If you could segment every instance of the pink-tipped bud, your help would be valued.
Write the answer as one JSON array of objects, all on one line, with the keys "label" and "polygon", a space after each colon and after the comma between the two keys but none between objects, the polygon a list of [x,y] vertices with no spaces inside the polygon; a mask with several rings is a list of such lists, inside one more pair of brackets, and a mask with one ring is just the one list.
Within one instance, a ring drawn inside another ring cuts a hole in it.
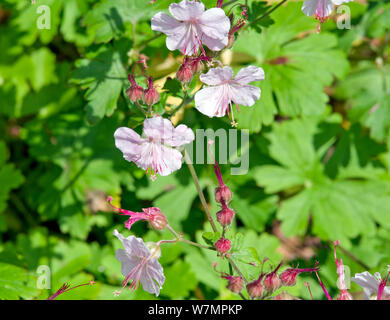
[{"label": "pink-tipped bud", "polygon": [[216,215],[217,219],[217,220],[223,227],[231,224],[235,214],[233,210],[227,207],[223,207],[222,210],[218,211]]},{"label": "pink-tipped bud", "polygon": [[265,288],[268,292],[272,292],[276,290],[280,287],[281,283],[281,282],[276,272],[280,268],[281,264],[281,262],[275,269],[275,270],[265,276],[265,278],[263,284]]},{"label": "pink-tipped bud", "polygon": [[228,252],[231,248],[231,244],[230,240],[229,240],[225,238],[221,237],[214,245],[218,252],[220,253],[224,253]]},{"label": "pink-tipped bud", "polygon": [[224,202],[225,203],[229,202],[232,198],[232,192],[227,185],[223,184],[215,189],[215,200],[220,203]]},{"label": "pink-tipped bud", "polygon": [[193,74],[191,66],[187,59],[185,59],[185,60],[181,66],[180,67],[176,74],[177,79],[181,82],[184,83],[188,83],[192,80],[193,76]]},{"label": "pink-tipped bud", "polygon": [[296,285],[297,277],[300,273],[305,272],[312,272],[319,269],[316,267],[314,268],[301,269],[295,268],[289,268],[284,271],[279,275],[279,279],[281,280],[281,284],[284,286],[292,286]]},{"label": "pink-tipped bud", "polygon": [[273,297],[272,300],[301,300],[291,295],[286,292],[285,293],[284,291],[279,294]]},{"label": "pink-tipped bud", "polygon": [[247,284],[246,288],[250,297],[250,298],[254,299],[255,298],[260,298],[263,294],[264,289],[261,283],[262,278],[260,278],[248,284]]},{"label": "pink-tipped bud", "polygon": [[160,97],[159,93],[156,91],[153,85],[153,80],[149,76],[148,81],[148,88],[145,90],[143,98],[144,103],[150,106],[154,105],[155,104],[159,101]]},{"label": "pink-tipped bud", "polygon": [[228,278],[228,282],[227,289],[228,289],[234,293],[239,293],[242,291],[243,287],[243,281],[241,277],[239,276],[232,276]]},{"label": "pink-tipped bud", "polygon": [[137,84],[133,75],[129,74],[128,77],[129,81],[131,85],[126,91],[126,93],[132,103],[136,102],[142,99],[143,93],[143,88]]},{"label": "pink-tipped bud", "polygon": [[166,216],[162,213],[160,209],[155,207],[150,207],[152,208],[146,208],[142,210],[148,215],[148,219],[147,220],[152,228],[156,230],[161,230],[165,229],[168,223]]}]

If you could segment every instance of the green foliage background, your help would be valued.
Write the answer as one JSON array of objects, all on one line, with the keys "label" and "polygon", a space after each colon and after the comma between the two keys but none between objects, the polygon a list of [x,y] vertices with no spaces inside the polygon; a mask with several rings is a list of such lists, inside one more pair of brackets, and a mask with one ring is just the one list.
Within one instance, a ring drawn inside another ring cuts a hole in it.
[{"label": "green foliage background", "polygon": [[[149,57],[150,72],[157,80],[177,71],[179,52],[171,53],[165,47],[165,36],[155,36],[150,27],[151,15],[166,9],[172,1],[158,0],[152,6],[145,0],[37,0],[34,6],[27,0],[4,0],[0,6],[0,299],[45,299],[65,282],[75,285],[95,279],[96,284],[62,294],[58,299],[151,299],[155,298],[141,290],[114,297],[113,292],[121,286],[120,265],[114,255],[120,243],[111,235],[114,229],[130,234],[123,226],[124,218],[113,214],[106,208],[105,197],[110,194],[125,208],[135,211],[152,205],[160,207],[174,227],[184,232],[186,238],[203,242],[202,233],[210,230],[186,165],[174,175],[151,182],[143,171],[125,161],[114,145],[113,133],[118,126],[125,126],[140,129],[144,117],[124,94],[128,86],[126,75],[140,52]],[[339,253],[353,274],[367,270],[384,272],[390,261],[390,48],[390,4],[385,1],[361,1],[348,4],[352,17],[352,29],[338,29],[335,20],[325,22],[319,35],[316,31],[317,21],[301,13],[301,2],[289,2],[258,23],[254,23],[240,34],[228,56],[234,69],[249,63],[265,68],[266,80],[258,84],[262,90],[262,97],[253,108],[243,107],[238,115],[239,128],[250,129],[250,169],[247,175],[230,176],[230,165],[222,165],[223,173],[234,193],[232,205],[238,216],[231,233],[238,232],[232,254],[248,275],[253,276],[259,271],[245,267],[244,260],[260,261],[267,256],[275,266],[282,258],[289,265],[312,266],[316,260],[320,261],[322,279],[334,295],[337,291],[332,241],[339,239],[346,252]],[[212,268],[216,255],[184,244],[164,245],[160,261],[165,269],[166,281],[159,299],[236,299]],[[229,119],[209,119],[195,110],[192,103],[177,118],[193,129],[230,129]],[[196,165],[196,169],[214,215],[218,208],[212,196],[216,182],[211,165]],[[303,283],[310,280],[314,298],[324,298],[313,276],[300,276],[297,286],[288,291],[307,300],[309,296]],[[171,237],[151,230],[144,223],[137,223],[131,231],[149,242]],[[51,29],[42,31],[36,27],[38,5],[48,5],[51,10]],[[37,267],[47,264],[51,270],[51,290],[37,289]],[[269,10],[270,5],[263,2],[248,0],[249,23]],[[168,96],[181,96],[172,82],[165,86],[161,101],[155,108],[161,115],[166,112],[165,103]],[[206,0],[206,6],[215,6],[216,1]],[[351,292],[358,292],[360,288],[352,284]]]}]

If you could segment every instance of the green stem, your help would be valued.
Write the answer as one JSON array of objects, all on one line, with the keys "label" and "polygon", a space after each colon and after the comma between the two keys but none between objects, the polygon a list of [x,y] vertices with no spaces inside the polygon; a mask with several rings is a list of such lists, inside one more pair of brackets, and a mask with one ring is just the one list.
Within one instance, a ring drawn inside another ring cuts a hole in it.
[{"label": "green stem", "polygon": [[198,193],[202,204],[206,213],[208,219],[214,232],[218,232],[214,221],[212,217],[206,201],[201,187],[199,183],[199,180],[197,176],[196,172],[186,151],[184,149],[184,157],[187,164],[189,168],[191,175],[193,179]]},{"label": "green stem", "polygon": [[214,251],[217,250],[213,247],[208,246],[197,243],[183,238],[182,235],[178,234],[168,223],[167,227],[169,231],[174,234],[177,239],[177,241],[183,242],[197,247],[205,249],[214,250]]}]

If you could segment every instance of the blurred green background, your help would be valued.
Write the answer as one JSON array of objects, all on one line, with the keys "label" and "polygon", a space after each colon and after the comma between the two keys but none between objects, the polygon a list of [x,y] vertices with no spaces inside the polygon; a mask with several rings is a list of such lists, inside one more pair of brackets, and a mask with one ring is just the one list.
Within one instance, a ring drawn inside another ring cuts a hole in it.
[{"label": "blurred green background", "polygon": [[[164,36],[154,34],[150,27],[150,19],[157,11],[166,10],[172,1],[158,0],[152,6],[145,0],[36,0],[36,5],[27,0],[2,0],[0,4],[0,299],[45,299],[65,282],[76,285],[95,279],[96,285],[83,287],[62,295],[57,299],[155,299],[140,289],[134,293],[126,291],[116,298],[112,293],[121,287],[120,263],[115,259],[115,251],[121,244],[111,235],[114,229],[152,241],[171,238],[170,233],[151,231],[145,223],[137,223],[130,232],[124,228],[125,218],[112,213],[105,200],[107,195],[113,196],[117,205],[135,212],[152,205],[161,208],[174,228],[184,232],[186,238],[204,243],[202,233],[209,230],[202,207],[186,166],[171,176],[158,178],[154,183],[140,169],[124,160],[114,144],[113,133],[120,125],[142,130],[143,115],[128,100],[125,91],[128,87],[127,73],[140,54],[147,55],[150,74],[157,80],[162,100],[153,108],[165,117],[170,115],[168,105],[180,103],[180,88],[174,80],[166,80],[168,76],[173,77],[181,61],[180,53],[167,51]],[[231,232],[242,234],[242,248],[234,248],[233,256],[249,278],[259,274],[259,268],[248,268],[242,261],[246,259],[261,260],[267,256],[274,265],[283,260],[286,265],[313,266],[316,260],[320,261],[322,279],[333,294],[337,293],[332,241],[340,239],[344,250],[338,253],[353,274],[367,270],[384,274],[386,265],[390,263],[390,62],[390,4],[386,1],[356,1],[347,5],[351,14],[351,29],[339,29],[336,22],[341,12],[322,25],[321,33],[317,33],[318,21],[301,13],[302,2],[289,1],[269,16],[245,29],[238,37],[233,48],[222,53],[221,60],[237,69],[249,63],[264,68],[267,79],[258,84],[262,90],[262,97],[253,108],[242,107],[237,116],[240,129],[249,129],[251,133],[249,145],[250,169],[246,175],[230,176],[231,165],[221,165],[225,180],[234,192],[232,204],[237,218]],[[158,299],[236,299],[213,269],[216,254],[181,244],[163,246],[161,261],[167,279]],[[198,112],[191,103],[172,117],[174,124],[183,123],[194,129],[231,129],[229,118],[210,119]],[[219,211],[212,194],[217,183],[211,165],[195,165],[213,214]],[[310,298],[303,282],[310,281],[314,298],[325,299],[313,275],[300,276],[297,286],[287,290],[292,294],[305,299]],[[266,12],[276,3],[247,0],[249,23]],[[37,289],[38,270],[42,264],[51,267],[51,289]],[[44,12],[36,9],[43,5],[50,7],[50,29],[39,29],[36,24]],[[359,298],[360,288],[352,284],[351,292]],[[202,1],[209,7],[215,6],[216,1]],[[244,250],[250,257],[239,257]],[[232,11],[239,17],[240,9]]]}]

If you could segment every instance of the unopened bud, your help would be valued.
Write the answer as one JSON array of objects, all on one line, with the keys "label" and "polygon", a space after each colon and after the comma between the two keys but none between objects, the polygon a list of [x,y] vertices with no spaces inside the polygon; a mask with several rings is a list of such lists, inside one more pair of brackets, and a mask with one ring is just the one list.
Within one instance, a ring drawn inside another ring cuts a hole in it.
[{"label": "unopened bud", "polygon": [[147,220],[152,228],[156,230],[161,230],[165,229],[168,223],[166,216],[162,213],[160,209],[155,207],[150,207],[152,208],[146,208],[142,210],[148,215],[148,219]]},{"label": "unopened bud", "polygon": [[194,74],[198,73],[202,71],[204,66],[203,67],[203,63],[201,59],[193,59],[193,60],[190,64],[193,75]]},{"label": "unopened bud", "polygon": [[313,267],[315,268],[307,268],[303,269],[293,268],[289,268],[284,271],[279,275],[279,279],[281,280],[281,284],[284,286],[293,286],[296,284],[297,278],[298,275],[303,272],[312,272],[318,270],[318,267]]},{"label": "unopened bud", "polygon": [[227,226],[231,224],[235,214],[233,210],[227,207],[225,207],[221,209],[223,210],[218,211],[216,215],[217,219],[217,220],[221,225],[222,226]]},{"label": "unopened bud", "polygon": [[131,87],[126,90],[126,93],[132,103],[136,102],[142,99],[143,93],[143,88],[137,85],[136,87]]},{"label": "unopened bud", "polygon": [[229,202],[232,198],[232,192],[227,185],[223,184],[215,189],[215,200],[220,203],[225,202],[225,203]]},{"label": "unopened bud", "polygon": [[188,83],[192,80],[193,76],[192,69],[189,63],[185,60],[183,64],[180,67],[176,74],[176,76],[179,81],[183,83]]},{"label": "unopened bud", "polygon": [[144,103],[150,106],[154,105],[155,104],[159,101],[160,97],[159,93],[156,91],[153,85],[153,81],[150,77],[148,80],[148,88],[145,90],[143,98]]},{"label": "unopened bud", "polygon": [[261,297],[263,294],[263,287],[261,283],[261,279],[259,279],[247,284],[246,288],[250,297],[252,299]]},{"label": "unopened bud", "polygon": [[215,247],[219,253],[224,253],[228,252],[231,248],[231,244],[230,240],[227,239],[222,237],[215,243]]},{"label": "unopened bud", "polygon": [[242,291],[243,287],[243,281],[241,277],[239,276],[232,276],[228,278],[228,282],[227,289],[228,289],[234,293],[239,293]]},{"label": "unopened bud", "polygon": [[273,297],[272,300],[301,300],[291,295],[286,292],[285,293],[284,291],[279,294]]},{"label": "unopened bud", "polygon": [[143,88],[137,84],[133,75],[129,74],[128,77],[129,81],[131,85],[126,91],[126,93],[132,103],[136,102],[142,99],[143,93]]},{"label": "unopened bud", "polygon": [[276,290],[280,287],[281,283],[281,282],[276,273],[277,272],[272,272],[268,274],[267,274],[264,280],[263,284],[267,291],[272,292]]}]

